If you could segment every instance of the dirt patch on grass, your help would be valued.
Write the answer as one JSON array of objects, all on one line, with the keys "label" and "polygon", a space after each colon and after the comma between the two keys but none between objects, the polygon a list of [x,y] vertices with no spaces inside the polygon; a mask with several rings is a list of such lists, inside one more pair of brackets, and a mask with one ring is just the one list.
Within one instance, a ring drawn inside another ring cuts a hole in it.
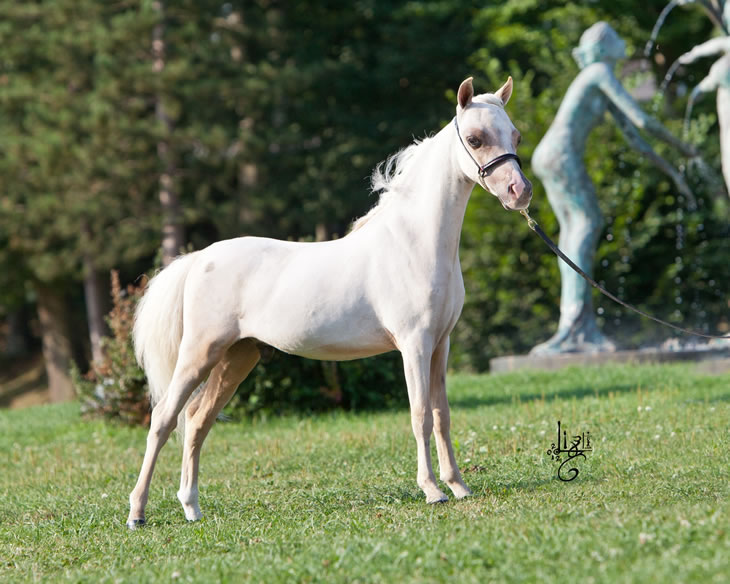
[{"label": "dirt patch on grass", "polygon": [[0,361],[0,408],[19,408],[42,404],[50,402],[43,356],[39,353],[31,356],[10,361],[6,360]]}]

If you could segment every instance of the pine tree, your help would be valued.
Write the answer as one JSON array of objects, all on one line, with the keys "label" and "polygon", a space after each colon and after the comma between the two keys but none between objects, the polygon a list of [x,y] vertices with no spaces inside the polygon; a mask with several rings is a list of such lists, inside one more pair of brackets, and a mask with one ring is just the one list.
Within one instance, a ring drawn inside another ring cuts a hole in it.
[{"label": "pine tree", "polygon": [[[4,145],[0,165],[5,182],[0,227],[8,240],[8,251],[30,279],[36,293],[51,394],[54,399],[67,399],[73,395],[68,373],[73,343],[66,294],[72,282],[84,279],[92,340],[100,341],[104,294],[98,285],[99,272],[150,251],[150,240],[144,237],[144,219],[131,228],[125,223],[131,217],[149,215],[149,206],[145,200],[143,166],[148,156],[148,141],[139,142],[125,132],[127,120],[120,120],[120,113],[136,106],[134,93],[118,100],[107,72],[114,68],[112,46],[119,37],[119,14],[107,5],[90,1],[61,0],[42,4],[3,4],[0,58],[3,82],[0,86],[0,122]],[[12,42],[22,33],[24,44]]]}]

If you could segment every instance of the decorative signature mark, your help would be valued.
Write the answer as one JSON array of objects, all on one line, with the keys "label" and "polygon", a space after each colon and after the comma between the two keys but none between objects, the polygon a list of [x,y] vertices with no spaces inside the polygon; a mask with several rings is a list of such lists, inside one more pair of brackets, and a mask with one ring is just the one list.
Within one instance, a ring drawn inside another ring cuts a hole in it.
[{"label": "decorative signature mark", "polygon": [[[567,431],[562,429],[562,447],[561,444],[561,422],[557,421],[557,447],[554,441],[546,454],[551,455],[551,460],[558,461],[562,461],[558,469],[558,478],[563,481],[568,482],[573,480],[578,476],[579,472],[577,467],[570,468],[567,472],[567,479],[563,474],[563,467],[572,460],[578,457],[582,457],[586,459],[585,453],[593,451],[590,441],[590,432],[585,432],[580,435],[573,435],[570,446],[568,446]],[[564,453],[566,457],[564,460],[561,458]]]}]

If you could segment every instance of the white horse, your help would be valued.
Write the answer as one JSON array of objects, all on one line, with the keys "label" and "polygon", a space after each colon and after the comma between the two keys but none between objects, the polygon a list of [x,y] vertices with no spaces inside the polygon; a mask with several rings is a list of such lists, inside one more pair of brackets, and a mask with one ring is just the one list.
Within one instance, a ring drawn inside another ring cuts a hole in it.
[{"label": "white horse", "polygon": [[197,483],[201,445],[220,411],[259,360],[262,345],[304,357],[325,360],[350,360],[397,350],[402,353],[418,460],[417,482],[430,504],[448,499],[438,486],[431,463],[429,440],[434,428],[441,479],[459,499],[471,494],[457,467],[449,435],[450,421],[445,382],[450,333],[463,309],[464,289],[458,254],[460,235],[466,206],[475,181],[495,195],[506,209],[526,209],[531,199],[531,185],[521,171],[515,151],[521,137],[504,110],[512,92],[511,77],[496,93],[474,96],[471,77],[460,84],[454,124],[398,153],[373,172],[373,189],[382,191],[379,203],[340,240],[315,243],[297,243],[250,236],[218,242],[200,251],[181,256],[152,279],[135,315],[134,338],[137,358],[147,373],[154,406],[144,459],[136,486],[130,494],[129,528],[144,524],[150,483],[157,455],[179,420],[185,425],[179,498],[188,521],[201,519]]}]

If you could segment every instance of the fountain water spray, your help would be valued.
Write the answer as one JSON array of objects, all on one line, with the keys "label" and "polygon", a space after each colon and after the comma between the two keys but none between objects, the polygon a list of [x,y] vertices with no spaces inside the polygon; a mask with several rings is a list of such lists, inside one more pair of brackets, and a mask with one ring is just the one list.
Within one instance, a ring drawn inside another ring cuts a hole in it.
[{"label": "fountain water spray", "polygon": [[671,0],[665,7],[660,14],[652,30],[650,38],[645,47],[644,56],[648,58],[651,54],[654,45],[659,32],[669,14],[675,7],[693,3],[698,0]]},{"label": "fountain water spray", "polygon": [[657,19],[651,34],[650,38],[645,47],[644,54],[647,58],[650,56],[659,32],[670,12],[676,7],[691,4],[699,4],[707,13],[713,24],[719,28],[726,34],[730,34],[728,28],[723,20],[722,16],[724,0],[671,0],[662,11]]}]

